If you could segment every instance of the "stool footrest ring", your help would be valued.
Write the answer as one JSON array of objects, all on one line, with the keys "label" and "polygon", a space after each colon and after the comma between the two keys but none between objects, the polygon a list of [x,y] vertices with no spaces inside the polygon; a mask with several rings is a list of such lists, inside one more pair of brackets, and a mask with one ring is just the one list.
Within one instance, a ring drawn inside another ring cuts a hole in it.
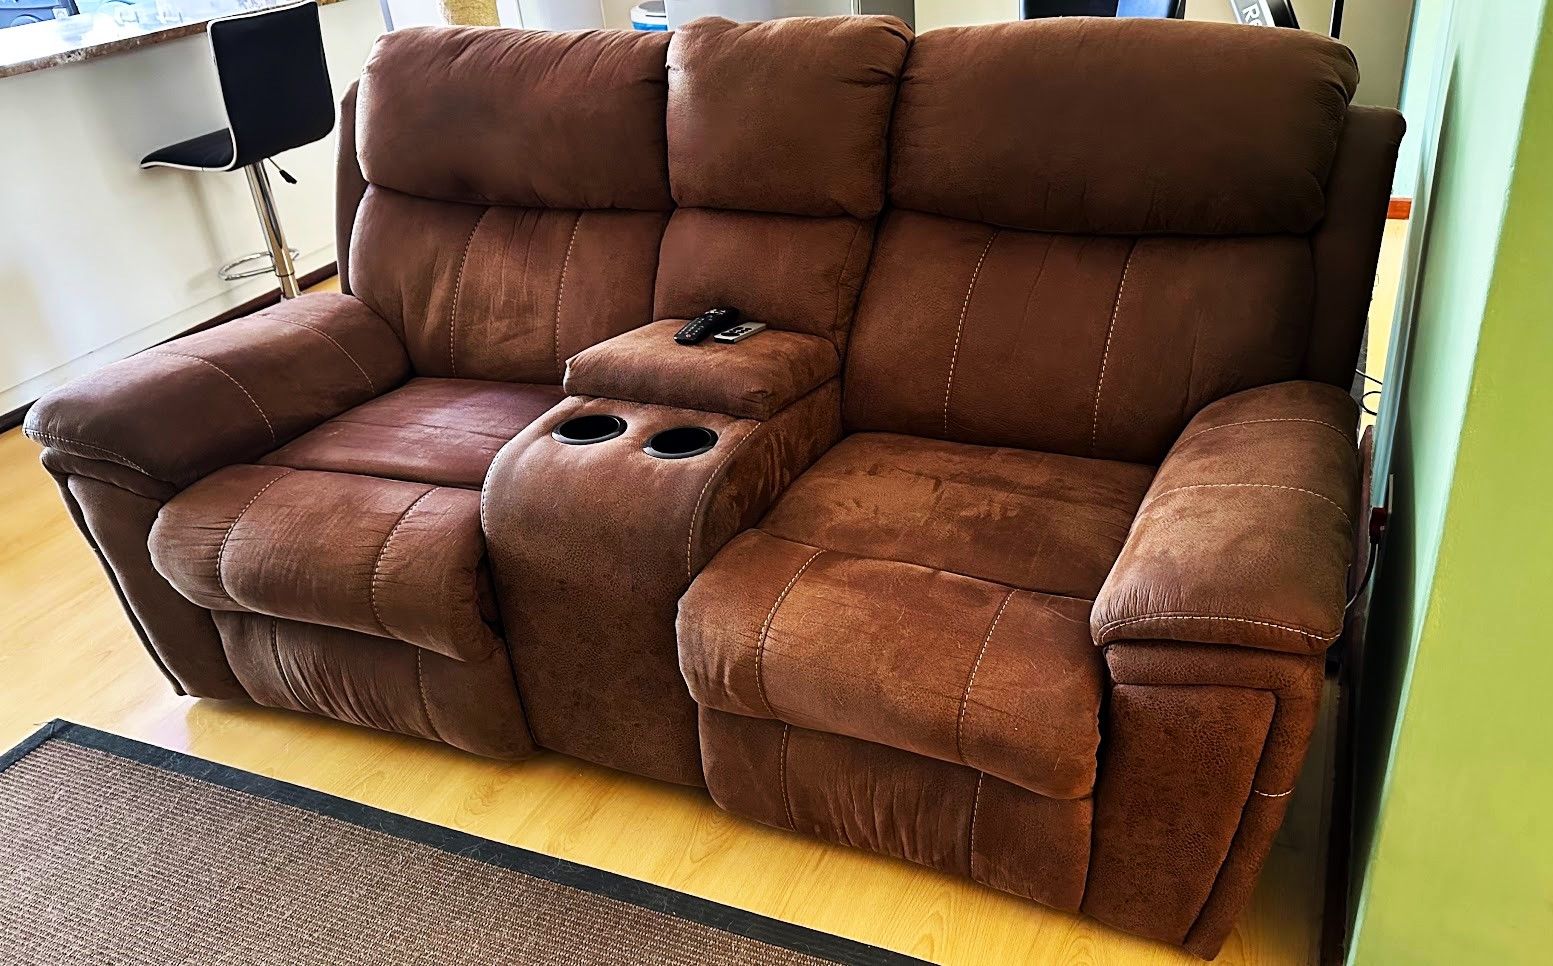
[{"label": "stool footrest ring", "polygon": [[[273,255],[268,251],[259,251],[242,256],[221,266],[218,270],[219,277],[225,281],[235,281],[275,273]],[[299,254],[297,249],[291,247],[290,253],[294,260]]]}]

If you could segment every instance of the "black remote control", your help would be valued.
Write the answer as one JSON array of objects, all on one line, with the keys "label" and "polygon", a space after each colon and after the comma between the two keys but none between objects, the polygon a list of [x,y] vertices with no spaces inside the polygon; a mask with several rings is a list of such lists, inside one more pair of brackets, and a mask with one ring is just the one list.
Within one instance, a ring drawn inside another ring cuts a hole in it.
[{"label": "black remote control", "polygon": [[682,345],[692,345],[700,343],[709,336],[726,330],[737,324],[740,317],[739,309],[719,307],[709,309],[686,323],[674,336],[675,341]]}]

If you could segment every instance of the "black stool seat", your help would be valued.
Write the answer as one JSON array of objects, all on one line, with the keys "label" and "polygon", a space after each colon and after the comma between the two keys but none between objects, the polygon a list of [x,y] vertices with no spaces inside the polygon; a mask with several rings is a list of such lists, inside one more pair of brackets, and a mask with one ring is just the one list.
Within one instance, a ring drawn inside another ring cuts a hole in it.
[{"label": "black stool seat", "polygon": [[223,129],[196,136],[158,149],[146,155],[140,163],[141,167],[166,166],[213,171],[233,170],[236,157],[231,129]]},{"label": "black stool seat", "polygon": [[[274,271],[284,299],[299,295],[294,262],[297,253],[286,244],[264,164],[278,154],[325,138],[335,123],[334,100],[324,52],[317,0],[303,0],[285,5],[265,7],[211,20],[207,30],[227,126],[153,150],[141,159],[141,168],[160,166],[210,172],[244,170],[268,249],[223,264],[218,273],[223,280],[236,281]],[[281,169],[281,176],[294,184],[294,180]]]},{"label": "black stool seat", "polygon": [[324,138],[334,128],[334,98],[325,60],[317,2],[309,0],[294,5],[264,8],[212,20],[207,29],[228,127],[159,148],[143,157],[140,167],[169,166],[201,170],[228,171],[262,162],[278,154]]}]

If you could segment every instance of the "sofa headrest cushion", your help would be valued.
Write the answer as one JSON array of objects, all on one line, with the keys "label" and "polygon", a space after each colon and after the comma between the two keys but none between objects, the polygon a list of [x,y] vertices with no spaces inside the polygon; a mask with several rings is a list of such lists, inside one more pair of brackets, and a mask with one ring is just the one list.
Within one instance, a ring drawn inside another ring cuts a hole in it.
[{"label": "sofa headrest cushion", "polygon": [[360,81],[356,132],[361,169],[369,182],[406,193],[440,200],[550,208],[663,210],[670,207],[664,125],[666,36],[661,33],[617,31],[550,32],[499,28],[407,28],[384,35],[372,50]]},{"label": "sofa headrest cushion", "polygon": [[1060,18],[931,31],[916,39],[907,62],[892,130],[890,199],[901,207],[1020,229],[1093,234],[1241,234],[1309,232],[1324,216],[1324,187],[1359,71],[1348,48],[1310,32],[1191,22],[1096,18]]},{"label": "sofa headrest cushion", "polygon": [[674,33],[670,44],[668,125],[670,180],[679,205],[811,215],[873,216],[883,205],[887,128],[911,31],[893,17],[786,18],[762,23],[737,23],[719,18],[699,18]]}]

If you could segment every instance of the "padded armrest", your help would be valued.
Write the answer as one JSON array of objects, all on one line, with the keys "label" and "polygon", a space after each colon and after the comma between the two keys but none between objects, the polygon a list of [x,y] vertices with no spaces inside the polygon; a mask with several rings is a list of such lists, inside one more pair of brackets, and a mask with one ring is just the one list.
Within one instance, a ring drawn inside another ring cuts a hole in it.
[{"label": "padded armrest", "polygon": [[665,320],[640,327],[580,352],[568,361],[564,385],[567,393],[698,410],[763,421],[839,374],[839,357],[832,343],[818,336],[768,329],[737,344],[716,343],[710,339],[696,346],[683,346],[673,342],[673,334],[684,324],[683,320]]},{"label": "padded armrest", "polygon": [[1356,440],[1357,406],[1345,392],[1325,383],[1288,382],[1240,392],[1207,406],[1188,424],[1164,461],[1136,517],[1122,551],[1092,608],[1091,629],[1097,645],[1127,640],[1160,640],[1235,645],[1304,654],[1321,653],[1341,634],[1360,493],[1360,463]]},{"label": "padded armrest", "polygon": [[108,366],[49,393],[30,409],[24,431],[33,440],[76,457],[120,464],[153,479],[181,487],[223,466],[253,460],[322,422],[391,389],[409,374],[409,361],[402,343],[387,322],[351,296],[322,292],[295,299],[232,322],[160,345]]}]

